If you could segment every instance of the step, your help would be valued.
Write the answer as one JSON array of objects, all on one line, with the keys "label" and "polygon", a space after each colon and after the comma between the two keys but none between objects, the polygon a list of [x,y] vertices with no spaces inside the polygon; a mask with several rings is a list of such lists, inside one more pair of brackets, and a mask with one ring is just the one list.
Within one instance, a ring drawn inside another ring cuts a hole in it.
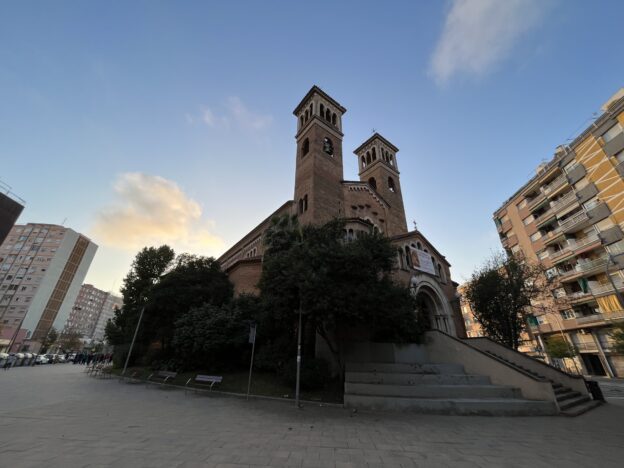
[{"label": "step", "polygon": [[561,411],[562,415],[570,417],[575,417],[585,413],[601,405],[602,402],[594,400],[590,400],[583,403],[574,406],[568,409]]},{"label": "step", "polygon": [[473,415],[510,416],[543,415],[554,415],[557,411],[554,403],[546,401],[538,401],[518,399],[481,399],[459,398],[440,399],[428,398],[385,397],[358,395],[344,395],[345,407],[377,410],[424,413],[441,414]]},{"label": "step", "polygon": [[566,391],[568,392],[562,393],[556,393],[555,395],[558,402],[566,401],[567,400],[580,396],[582,395],[578,392],[570,390]]},{"label": "step", "polygon": [[589,396],[585,395],[581,395],[576,397],[568,399],[561,403],[559,405],[560,410],[563,411],[573,407],[591,400]]},{"label": "step", "polygon": [[426,398],[445,399],[464,398],[475,399],[493,399],[516,398],[521,397],[520,391],[512,387],[492,385],[392,385],[361,383],[347,383],[345,385],[345,394],[354,395],[362,395],[392,397]]},{"label": "step", "polygon": [[366,372],[389,373],[416,374],[461,374],[465,372],[461,364],[418,364],[396,363],[346,363],[346,372]]},{"label": "step", "polygon": [[345,382],[356,383],[366,383],[389,384],[405,385],[438,384],[478,384],[485,385],[490,384],[490,380],[488,376],[461,374],[430,374],[396,373],[364,372],[346,372],[345,377]]}]

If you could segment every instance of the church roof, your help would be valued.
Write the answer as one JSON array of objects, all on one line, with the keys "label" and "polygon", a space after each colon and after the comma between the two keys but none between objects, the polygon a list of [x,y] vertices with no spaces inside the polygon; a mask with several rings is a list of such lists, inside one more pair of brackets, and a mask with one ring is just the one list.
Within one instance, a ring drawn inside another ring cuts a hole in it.
[{"label": "church roof", "polygon": [[314,85],[310,90],[304,97],[292,113],[296,116],[300,110],[309,99],[316,93],[321,96],[339,109],[342,114],[346,113],[347,110],[335,100],[321,89],[318,86]]},{"label": "church roof", "polygon": [[381,135],[377,132],[375,132],[372,136],[359,146],[358,148],[354,150],[355,155],[356,154],[367,145],[371,142],[376,139],[378,139],[390,148],[395,152],[399,152],[399,149]]}]

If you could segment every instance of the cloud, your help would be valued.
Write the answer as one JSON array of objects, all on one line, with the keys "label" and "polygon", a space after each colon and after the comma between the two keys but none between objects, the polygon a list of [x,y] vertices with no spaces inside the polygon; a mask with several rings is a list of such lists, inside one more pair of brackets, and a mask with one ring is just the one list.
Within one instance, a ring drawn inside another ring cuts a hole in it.
[{"label": "cloud", "polygon": [[95,241],[111,247],[128,250],[132,250],[151,245],[169,244],[177,250],[207,255],[217,254],[224,246],[223,240],[211,233],[212,222],[202,220],[202,211],[200,205],[184,193],[174,182],[161,177],[138,173],[124,173],[119,176],[113,185],[117,200],[112,205],[99,210],[92,232]]},{"label": "cloud", "polygon": [[438,84],[446,83],[453,75],[462,74],[481,76],[489,72],[500,62],[507,58],[520,38],[539,23],[553,2],[549,0],[453,0],[445,22],[444,29],[431,59],[430,73]]},{"label": "cloud", "polygon": [[222,107],[222,112],[217,112],[212,108],[205,106],[200,107],[199,117],[189,113],[185,114],[186,120],[190,125],[194,125],[199,122],[211,128],[222,128],[229,129],[232,125],[245,130],[254,131],[261,131],[271,126],[273,122],[273,116],[258,113],[251,110],[244,104],[240,98],[236,96],[232,96],[227,99]]}]

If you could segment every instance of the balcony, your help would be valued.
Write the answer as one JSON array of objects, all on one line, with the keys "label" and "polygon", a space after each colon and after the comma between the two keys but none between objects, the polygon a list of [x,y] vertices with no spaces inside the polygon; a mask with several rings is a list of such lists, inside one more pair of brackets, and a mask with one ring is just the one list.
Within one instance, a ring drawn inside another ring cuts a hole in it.
[{"label": "balcony", "polygon": [[518,244],[518,239],[516,235],[512,234],[511,236],[505,237],[501,239],[501,242],[504,248],[510,248]]},{"label": "balcony", "polygon": [[598,352],[598,350],[597,345],[593,342],[582,342],[580,343],[574,343],[574,345],[578,350],[580,352]]},{"label": "balcony", "polygon": [[539,228],[541,225],[546,224],[547,221],[551,220],[555,221],[555,214],[553,210],[549,208],[546,212],[541,215],[534,220],[535,225]]},{"label": "balcony", "polygon": [[507,220],[503,222],[500,227],[500,231],[505,232],[509,231],[512,227],[511,221]]},{"label": "balcony", "polygon": [[568,206],[572,203],[576,201],[577,201],[576,195],[574,192],[570,192],[555,202],[551,205],[551,209],[555,212],[557,212]]},{"label": "balcony", "polygon": [[617,225],[615,225],[605,230],[600,233],[600,237],[605,245],[608,245],[616,242],[624,238],[624,234],[621,228]]},{"label": "balcony", "polygon": [[554,263],[561,259],[566,257],[568,255],[572,254],[572,252],[568,246],[567,246],[562,249],[550,255],[549,257],[553,263]]},{"label": "balcony", "polygon": [[577,303],[587,299],[593,298],[592,293],[590,292],[586,292],[581,291],[572,293],[566,295],[566,297],[570,303]]},{"label": "balcony", "polygon": [[569,181],[570,184],[574,184],[576,183],[586,175],[586,170],[584,166],[580,164],[576,164],[574,167],[569,170],[567,174]]},{"label": "balcony", "polygon": [[[608,283],[599,285],[591,288],[592,293],[597,296],[613,292],[614,290],[613,286],[610,282]],[[624,282],[618,281],[614,281],[615,287],[619,290],[624,289]]]},{"label": "balcony", "polygon": [[588,214],[584,211],[580,211],[580,212],[567,219],[566,221],[560,224],[560,228],[563,233],[571,229],[585,221],[589,219]]},{"label": "balcony", "polygon": [[551,182],[543,188],[544,194],[547,195],[551,194],[553,192],[558,188],[562,186],[566,183],[567,183],[567,178],[565,174],[561,174]]},{"label": "balcony", "polygon": [[600,239],[597,234],[593,234],[579,240],[577,241],[569,241],[571,249],[576,252],[577,251],[593,243],[600,243]]},{"label": "balcony", "polygon": [[527,207],[529,211],[532,211],[539,206],[547,201],[545,196],[544,193],[540,192],[536,197],[527,203]]},{"label": "balcony", "polygon": [[576,269],[581,272],[586,273],[606,265],[608,261],[608,256],[603,256],[587,262],[583,262],[577,263]]}]

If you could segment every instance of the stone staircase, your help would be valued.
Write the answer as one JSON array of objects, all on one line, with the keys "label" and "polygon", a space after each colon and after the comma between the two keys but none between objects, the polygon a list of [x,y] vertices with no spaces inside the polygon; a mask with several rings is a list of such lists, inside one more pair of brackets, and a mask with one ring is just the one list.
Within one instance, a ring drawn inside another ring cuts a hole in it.
[{"label": "stone staircase", "polygon": [[550,379],[515,362],[508,360],[496,353],[489,351],[484,351],[495,358],[503,361],[510,365],[536,377],[542,379],[549,381],[552,385],[561,414],[567,416],[577,416],[586,412],[600,405],[599,401],[592,400],[590,396],[584,395]]},{"label": "stone staircase", "polygon": [[[348,362],[346,366],[344,403],[346,407],[396,411],[410,411],[424,413],[473,415],[550,415],[558,413],[554,402],[523,399],[519,389],[509,386],[493,385],[487,376],[466,374],[462,365],[458,364],[394,363],[370,362],[372,363]],[[577,401],[567,392],[561,392],[562,397],[571,401]]]}]

